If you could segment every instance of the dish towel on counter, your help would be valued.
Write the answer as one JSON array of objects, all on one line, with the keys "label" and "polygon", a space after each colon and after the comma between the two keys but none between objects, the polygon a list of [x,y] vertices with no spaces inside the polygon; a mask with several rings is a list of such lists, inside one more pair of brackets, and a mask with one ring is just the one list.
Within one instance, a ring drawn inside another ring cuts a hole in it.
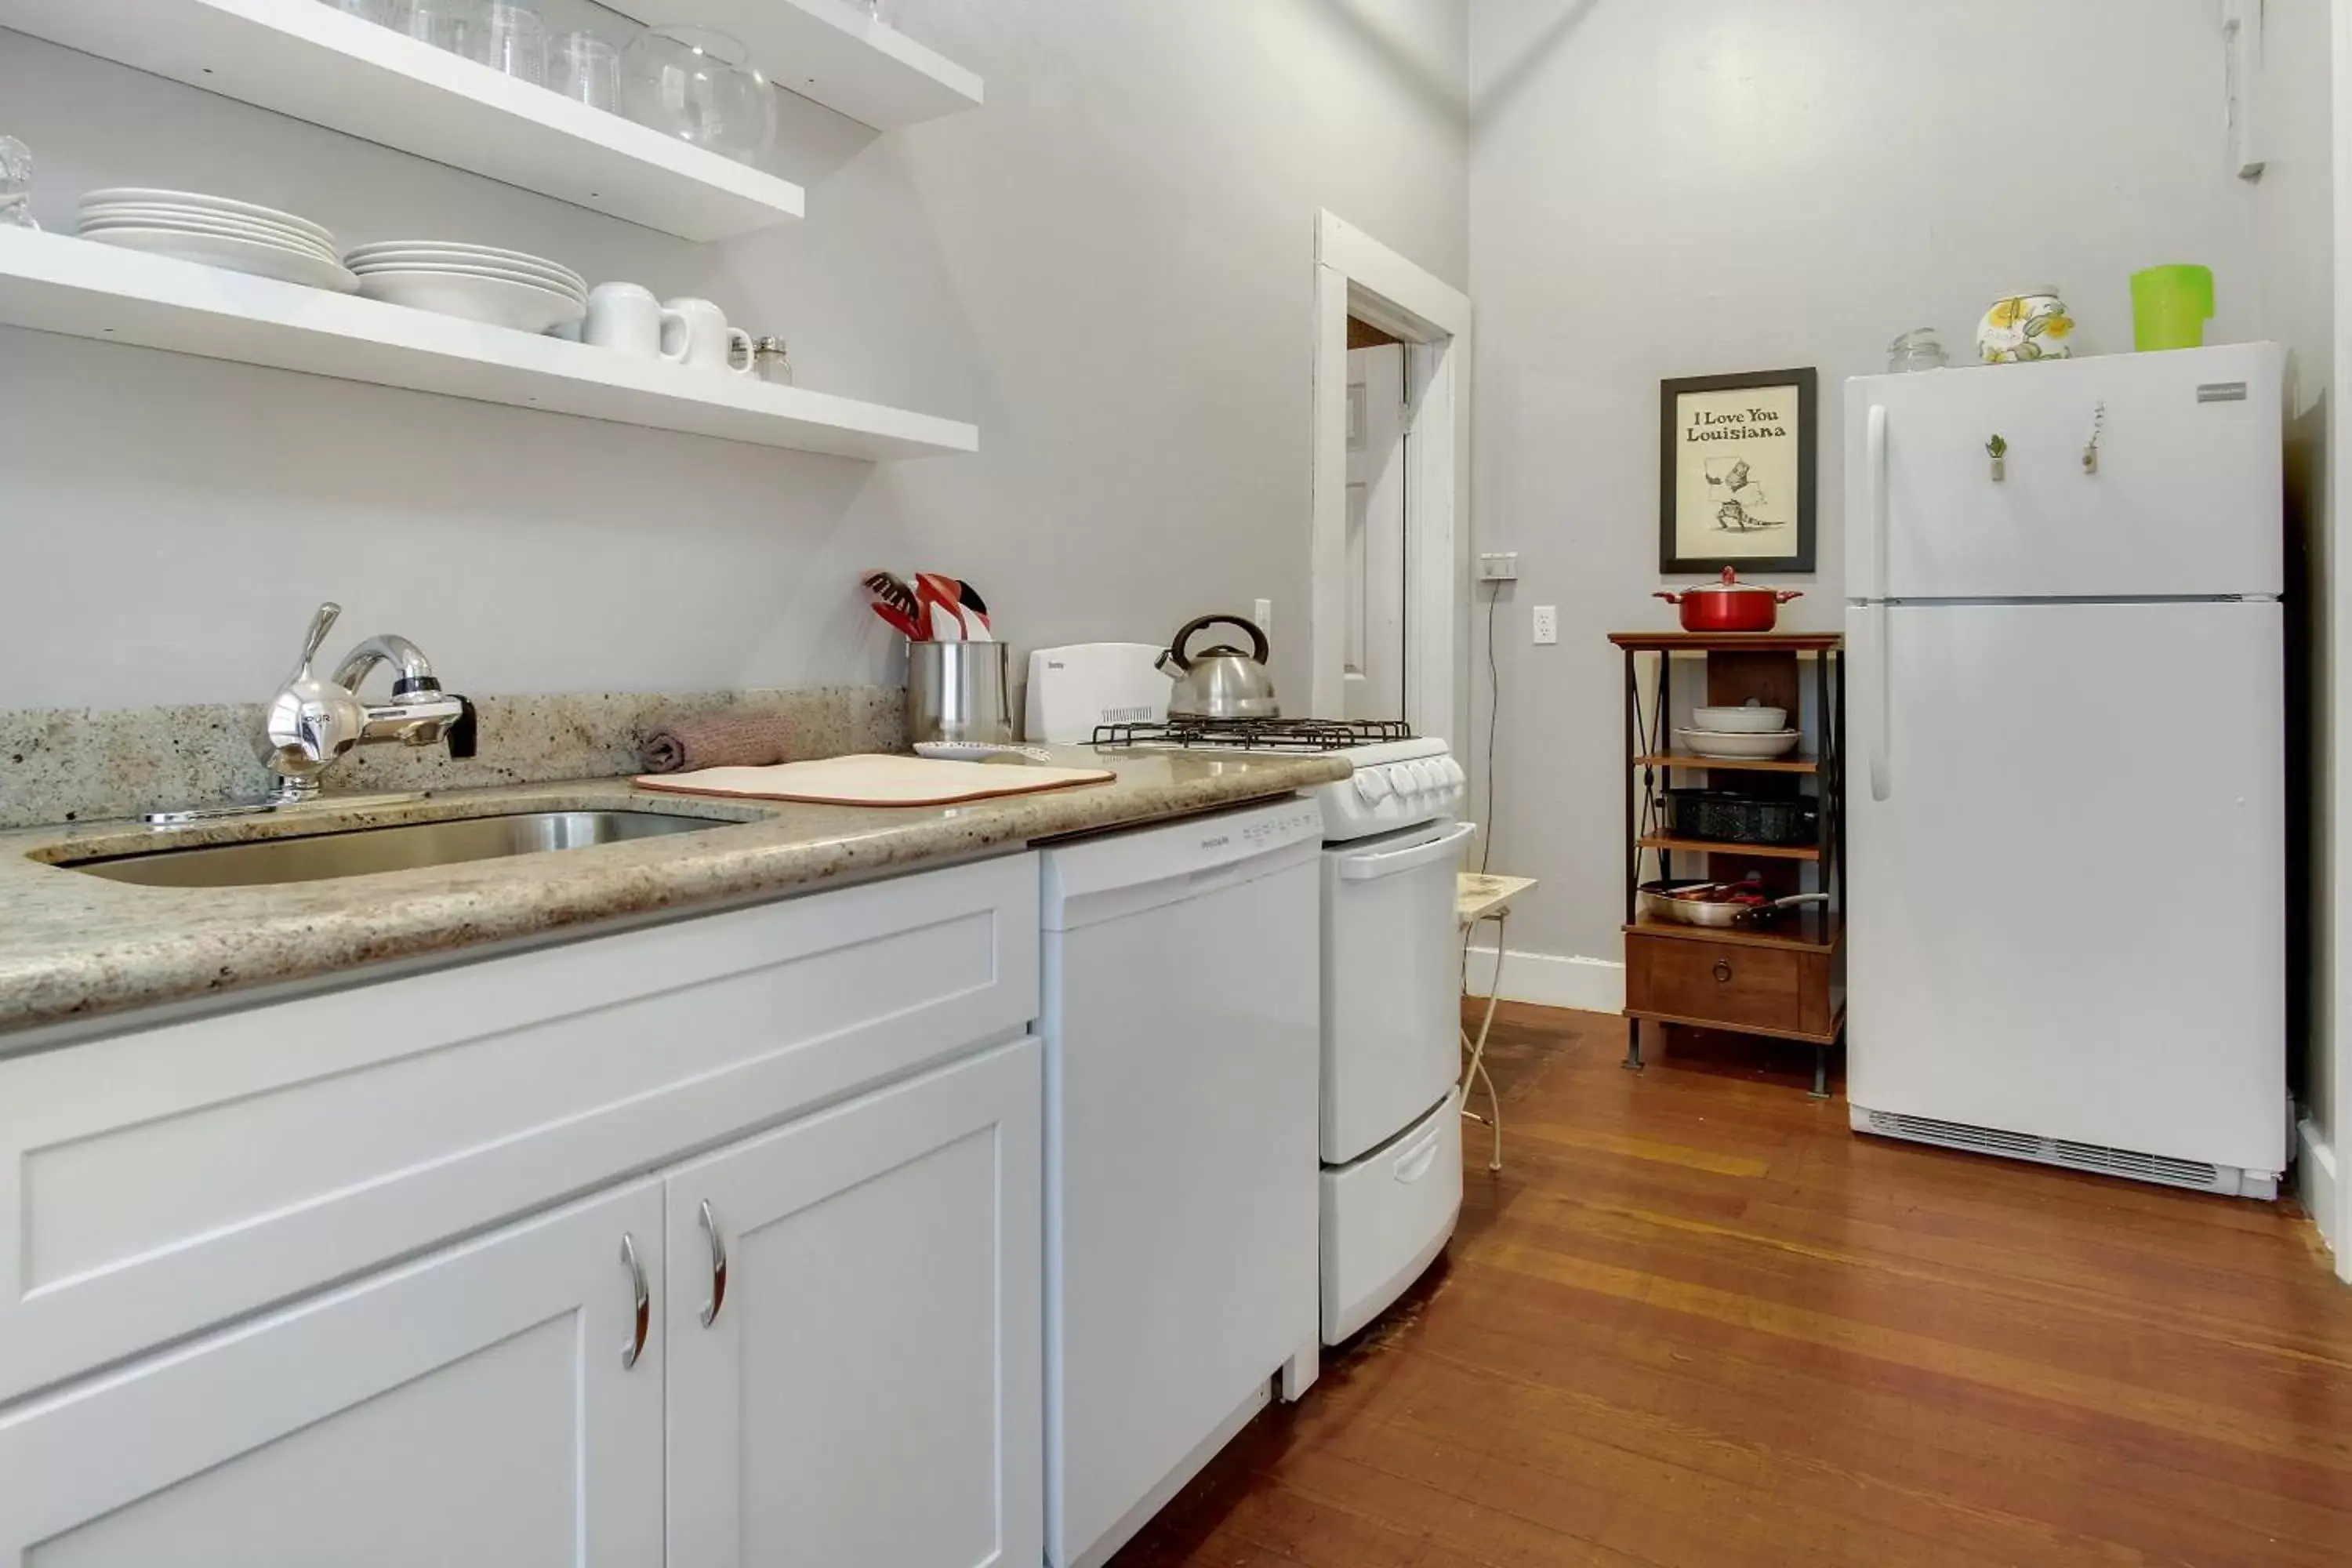
[{"label": "dish towel on counter", "polygon": [[791,725],[783,716],[729,710],[677,720],[655,731],[645,739],[640,752],[641,763],[649,773],[669,773],[720,767],[761,766],[785,762],[789,754]]}]

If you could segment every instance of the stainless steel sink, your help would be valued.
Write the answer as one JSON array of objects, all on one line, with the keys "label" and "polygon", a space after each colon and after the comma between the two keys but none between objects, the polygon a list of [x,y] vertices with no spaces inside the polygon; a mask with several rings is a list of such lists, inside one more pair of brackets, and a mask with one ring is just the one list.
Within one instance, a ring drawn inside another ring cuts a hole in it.
[{"label": "stainless steel sink", "polygon": [[670,835],[734,825],[727,820],[646,811],[614,810],[525,813],[328,832],[257,841],[152,851],[57,862],[61,867],[122,882],[164,887],[202,888],[283,884],[447,865]]}]

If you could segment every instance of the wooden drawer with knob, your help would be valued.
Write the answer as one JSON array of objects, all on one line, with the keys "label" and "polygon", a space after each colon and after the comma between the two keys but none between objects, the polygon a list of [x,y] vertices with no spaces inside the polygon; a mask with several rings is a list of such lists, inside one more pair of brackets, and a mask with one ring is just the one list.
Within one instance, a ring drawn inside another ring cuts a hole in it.
[{"label": "wooden drawer with knob", "polygon": [[1822,1033],[1829,1028],[1827,955],[1791,949],[1628,932],[1627,937],[1627,1010],[1685,1020],[1797,1035]]}]

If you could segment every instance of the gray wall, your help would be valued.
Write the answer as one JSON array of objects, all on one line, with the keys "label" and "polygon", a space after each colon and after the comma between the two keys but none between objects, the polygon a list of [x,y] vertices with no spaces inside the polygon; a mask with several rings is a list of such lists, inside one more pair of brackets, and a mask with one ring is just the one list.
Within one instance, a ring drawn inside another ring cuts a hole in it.
[{"label": "gray wall", "polygon": [[[1656,601],[1656,384],[1675,375],[1815,365],[1822,392],[1818,443],[1820,571],[1782,620],[1792,630],[1838,626],[1842,542],[1840,383],[1885,369],[1885,346],[1903,330],[1931,323],[1962,353],[1989,300],[2035,283],[2057,284],[2081,322],[2078,353],[2129,350],[2128,272],[2157,262],[2195,259],[2213,267],[2221,305],[2209,342],[2258,336],[2263,276],[2255,263],[2252,190],[2223,169],[2220,35],[2212,0],[1983,0],[1968,5],[1808,0],[1734,5],[1717,0],[1473,0],[1470,289],[1479,317],[1474,506],[1478,549],[1519,551],[1521,579],[1502,599],[1497,644],[1503,695],[1494,868],[1543,879],[1509,932],[1514,950],[1616,960],[1622,915],[1621,664],[1604,632],[1674,625]],[[1529,646],[1529,609],[1559,605],[1559,646]],[[1484,658],[1474,665],[1484,741]]]},{"label": "gray wall", "polygon": [[742,326],[789,336],[803,384],[978,422],[982,454],[877,468],[2,329],[0,338],[0,708],[258,699],[285,673],[310,605],[338,597],[351,635],[394,627],[418,639],[457,688],[503,693],[678,689],[896,679],[890,635],[866,613],[852,580],[867,564],[940,567],[982,584],[1009,641],[1158,638],[1198,612],[1275,599],[1280,679],[1302,692],[1307,545],[1313,216],[1328,206],[1456,284],[1466,278],[1463,16],[1451,0],[904,1],[906,30],[987,77],[985,109],[879,139],[811,105],[792,118],[779,171],[812,178],[804,223],[703,248],[0,30],[0,120],[36,151],[37,216],[63,228],[82,189],[137,184],[233,194],[313,216],[348,242],[435,235],[548,253],[590,275],[712,297]]}]

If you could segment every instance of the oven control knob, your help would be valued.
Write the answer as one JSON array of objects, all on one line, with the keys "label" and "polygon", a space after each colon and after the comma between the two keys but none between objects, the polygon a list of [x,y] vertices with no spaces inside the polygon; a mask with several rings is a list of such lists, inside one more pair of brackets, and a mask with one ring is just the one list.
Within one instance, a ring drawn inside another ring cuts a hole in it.
[{"label": "oven control knob", "polygon": [[1466,783],[1466,773],[1457,760],[1449,755],[1440,760],[1439,765],[1444,780],[1448,785],[1459,786]]},{"label": "oven control knob", "polygon": [[1401,765],[1406,775],[1410,791],[1416,795],[1425,793],[1433,784],[1426,764],[1419,762],[1410,762]]},{"label": "oven control knob", "polygon": [[1391,763],[1390,770],[1396,791],[1400,796],[1407,796],[1418,792],[1419,786],[1413,763]]},{"label": "oven control knob", "polygon": [[1358,770],[1353,776],[1353,789],[1360,801],[1367,807],[1376,805],[1381,794],[1385,793],[1385,784],[1371,769]]}]

